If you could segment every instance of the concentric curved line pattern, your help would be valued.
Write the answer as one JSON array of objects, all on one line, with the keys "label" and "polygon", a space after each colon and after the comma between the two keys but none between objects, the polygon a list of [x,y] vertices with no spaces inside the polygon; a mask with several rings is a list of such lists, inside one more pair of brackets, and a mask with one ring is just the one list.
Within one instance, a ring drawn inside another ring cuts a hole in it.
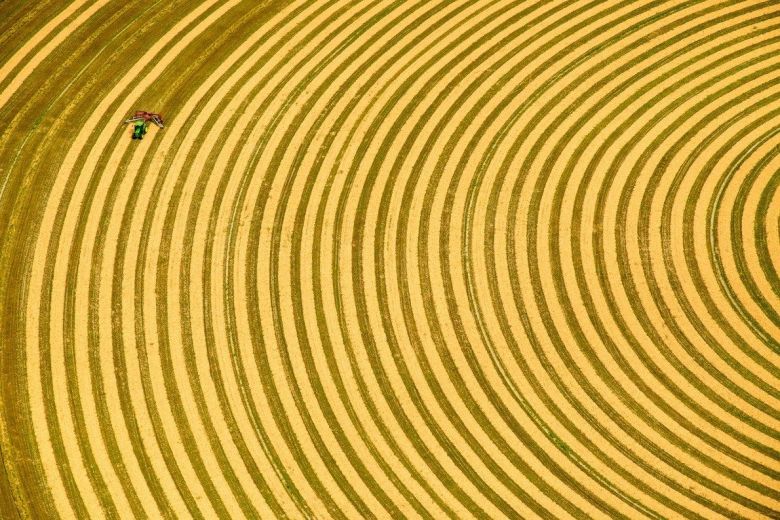
[{"label": "concentric curved line pattern", "polygon": [[[780,518],[780,7],[775,0],[350,0],[42,1],[0,1],[0,374],[0,517],[5,518],[696,518]],[[122,122],[137,109],[160,112],[167,123],[135,141]]]}]

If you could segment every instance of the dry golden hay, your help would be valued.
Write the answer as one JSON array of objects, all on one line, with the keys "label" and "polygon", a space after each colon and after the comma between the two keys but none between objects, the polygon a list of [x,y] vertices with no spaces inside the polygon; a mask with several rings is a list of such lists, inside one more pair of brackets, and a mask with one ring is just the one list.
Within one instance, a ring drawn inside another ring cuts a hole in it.
[{"label": "dry golden hay", "polygon": [[[775,0],[427,0],[301,1],[213,0],[3,0],[0,4],[0,444],[0,518],[20,518],[577,518],[780,518],[780,4]],[[166,121],[138,141],[122,123],[137,110],[160,112]]]}]

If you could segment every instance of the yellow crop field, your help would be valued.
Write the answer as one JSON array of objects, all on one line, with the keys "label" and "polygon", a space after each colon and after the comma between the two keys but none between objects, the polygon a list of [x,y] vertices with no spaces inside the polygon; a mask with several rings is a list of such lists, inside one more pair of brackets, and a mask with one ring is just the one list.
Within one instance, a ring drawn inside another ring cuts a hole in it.
[{"label": "yellow crop field", "polygon": [[0,0],[0,519],[142,518],[441,519],[780,519],[780,2],[770,0]]}]

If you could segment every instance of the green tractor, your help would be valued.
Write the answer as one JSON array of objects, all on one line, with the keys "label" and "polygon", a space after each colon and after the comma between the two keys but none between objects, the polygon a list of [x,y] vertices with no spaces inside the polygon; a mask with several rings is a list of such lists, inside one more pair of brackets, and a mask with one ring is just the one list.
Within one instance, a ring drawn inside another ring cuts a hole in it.
[{"label": "green tractor", "polygon": [[143,139],[143,135],[147,134],[147,124],[144,120],[136,121],[134,125],[132,139]]},{"label": "green tractor", "polygon": [[132,139],[143,139],[143,136],[146,134],[149,123],[153,123],[162,128],[164,128],[163,120],[160,114],[143,111],[136,111],[133,117],[125,121],[125,123],[134,123],[133,130]]}]

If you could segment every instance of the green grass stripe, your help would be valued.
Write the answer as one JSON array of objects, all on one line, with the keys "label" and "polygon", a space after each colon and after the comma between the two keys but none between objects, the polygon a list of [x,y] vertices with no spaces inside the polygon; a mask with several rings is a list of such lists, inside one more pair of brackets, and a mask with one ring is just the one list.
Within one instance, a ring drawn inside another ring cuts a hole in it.
[{"label": "green grass stripe", "polygon": [[[760,161],[751,169],[749,174],[740,187],[733,207],[731,211],[732,220],[731,231],[731,246],[734,251],[736,264],[740,269],[740,277],[752,299],[762,310],[774,325],[780,326],[780,315],[763,296],[755,277],[751,272],[749,261],[746,257],[745,249],[743,244],[745,239],[741,226],[736,223],[741,223],[745,215],[745,207],[751,190],[756,184],[759,175],[777,155],[780,150],[776,145],[771,151],[761,157]],[[756,146],[766,144],[775,136],[778,130],[774,129],[765,134]],[[753,215],[757,226],[761,221],[761,216],[766,213]],[[718,212],[714,207],[713,211]]]},{"label": "green grass stripe", "polygon": [[[769,281],[773,290],[776,295],[780,296],[780,278],[775,267],[772,266],[771,257],[767,242],[767,236],[771,232],[770,227],[771,223],[766,220],[757,220],[754,226],[754,232],[755,240],[758,245],[758,258],[760,266],[764,274]],[[768,214],[769,205],[775,192],[780,184],[780,175],[774,174],[770,182],[762,191],[757,211],[757,215],[764,217]]]},{"label": "green grass stripe", "polygon": [[[708,208],[710,227],[709,231],[711,247],[710,257],[718,275],[722,291],[727,294],[727,298],[732,307],[763,342],[775,352],[780,352],[780,342],[772,338],[770,334],[751,316],[740,302],[723,268],[719,250],[718,227],[716,218],[722,202],[722,194],[730,182],[737,169],[743,164],[755,147],[762,145],[776,137],[779,132],[777,127],[766,132],[764,136],[752,143],[747,148],[727,169],[727,173],[718,184],[715,197],[710,204]],[[780,322],[780,317],[769,305],[760,303],[770,320],[776,324]],[[744,273],[748,274],[744,256],[740,254],[741,248],[736,246],[735,253],[737,264]],[[736,218],[744,202],[746,183],[740,193],[733,218]],[[734,219],[731,228],[737,240],[740,236],[741,232]],[[754,283],[747,288],[755,299],[757,295]]]}]

